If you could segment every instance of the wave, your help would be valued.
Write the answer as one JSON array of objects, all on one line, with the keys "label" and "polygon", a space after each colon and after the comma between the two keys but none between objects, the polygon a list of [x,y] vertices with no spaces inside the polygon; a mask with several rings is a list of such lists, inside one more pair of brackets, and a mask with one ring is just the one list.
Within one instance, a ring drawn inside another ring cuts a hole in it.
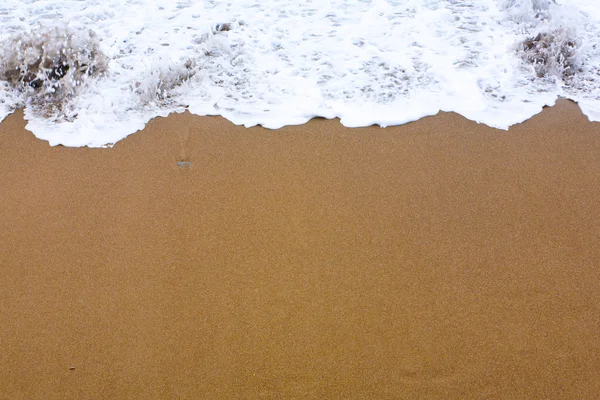
[{"label": "wave", "polygon": [[0,120],[17,108],[24,108],[29,128],[37,137],[47,140],[53,145],[106,147],[143,128],[149,119],[186,110],[199,115],[221,115],[237,124],[273,128],[303,123],[314,117],[339,118],[346,127],[401,124],[443,111],[454,111],[474,121],[503,129],[532,117],[561,96],[577,101],[590,120],[600,122],[600,8],[591,0],[333,0],[323,2],[278,0],[224,2],[183,0],[176,2],[151,0],[52,2],[9,0],[0,9]]}]

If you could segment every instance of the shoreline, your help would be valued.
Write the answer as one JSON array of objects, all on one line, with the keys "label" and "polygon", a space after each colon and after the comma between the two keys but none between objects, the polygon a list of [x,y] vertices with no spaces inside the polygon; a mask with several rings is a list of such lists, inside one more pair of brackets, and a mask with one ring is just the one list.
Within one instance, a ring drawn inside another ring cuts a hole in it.
[{"label": "shoreline", "polygon": [[589,398],[600,392],[600,245],[600,123],[590,123],[574,102],[562,100],[507,132],[485,126],[448,112],[395,127],[344,128],[338,121],[319,119],[277,130],[239,127],[219,117],[199,117],[186,113],[151,120],[144,129],[116,143],[112,149],[52,147],[26,130],[21,110],[0,122],[0,272],[0,322],[0,399],[77,398],[463,398]]},{"label": "shoreline", "polygon": [[[369,126],[355,127],[347,127],[341,124],[340,118],[336,117],[332,118],[327,118],[319,116],[310,119],[303,123],[286,125],[278,129],[266,128],[260,125],[252,126],[248,128],[243,125],[239,125],[219,115],[201,116],[191,113],[187,110],[177,111],[172,112],[165,116],[159,116],[152,118],[145,123],[143,128],[128,135],[115,143],[108,143],[103,146],[95,146],[91,147],[87,145],[79,146],[70,146],[62,144],[50,144],[48,139],[36,137],[40,140],[47,142],[50,146],[54,147],[58,146],[62,147],[85,148],[113,148],[115,144],[120,142],[132,136],[145,131],[147,126],[154,120],[168,118],[175,115],[182,114],[190,115],[196,118],[222,118],[228,123],[240,128],[251,129],[265,129],[269,131],[277,132],[295,126],[302,126],[310,123],[314,120],[319,120],[336,121],[344,129],[368,129],[373,127],[383,129],[400,127],[409,124],[417,122],[425,118],[430,118],[442,114],[451,114],[465,119],[470,122],[501,132],[509,132],[519,126],[538,115],[548,108],[563,107],[567,104],[575,105],[579,114],[585,115],[576,101],[570,99],[559,97],[553,106],[544,106],[541,111],[523,122],[512,125],[507,129],[503,129],[490,126],[484,123],[471,120],[455,112],[440,111],[433,115],[426,115],[416,120],[407,122],[399,125],[390,125],[382,126],[378,124],[374,124]],[[7,115],[6,119],[12,115],[16,114],[17,118],[23,118],[24,109],[20,108]],[[590,121],[586,115],[585,117],[590,124],[600,124],[600,121]],[[0,120],[1,125],[4,120]],[[28,132],[32,131],[25,128]],[[26,121],[26,125],[30,122]]]}]

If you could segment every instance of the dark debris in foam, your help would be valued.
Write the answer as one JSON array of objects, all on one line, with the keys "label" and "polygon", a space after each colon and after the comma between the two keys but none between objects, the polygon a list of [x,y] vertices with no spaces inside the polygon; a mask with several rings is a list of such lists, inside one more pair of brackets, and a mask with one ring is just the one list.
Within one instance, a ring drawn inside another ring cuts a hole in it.
[{"label": "dark debris in foam", "polygon": [[215,25],[214,30],[216,32],[223,32],[230,31],[232,28],[232,24],[230,23],[220,23]]},{"label": "dark debris in foam", "polygon": [[574,39],[570,38],[567,32],[563,31],[550,32],[540,33],[523,41],[520,50],[521,56],[528,64],[532,65],[538,77],[556,76],[562,79],[567,78],[573,75],[578,71],[578,67],[576,59],[577,43]]},{"label": "dark debris in foam", "polygon": [[88,78],[99,76],[107,71],[107,58],[100,49],[99,42],[94,31],[74,31],[64,28],[42,28],[36,31],[17,34],[8,39],[1,44],[3,51],[0,60],[0,80],[4,80],[15,89],[25,94],[26,103],[44,114],[61,114],[67,102],[76,95],[80,88]]}]

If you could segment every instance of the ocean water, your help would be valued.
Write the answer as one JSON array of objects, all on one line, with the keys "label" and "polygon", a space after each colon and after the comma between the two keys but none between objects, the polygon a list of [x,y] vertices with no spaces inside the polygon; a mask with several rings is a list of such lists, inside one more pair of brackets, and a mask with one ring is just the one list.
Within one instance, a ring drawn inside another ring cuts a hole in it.
[{"label": "ocean water", "polygon": [[443,111],[454,111],[474,121],[503,129],[532,117],[560,96],[575,100],[590,120],[600,122],[600,0],[176,0],[4,0],[0,6],[0,121],[17,108],[24,108],[29,130],[52,145],[106,147],[143,128],[151,118],[185,110],[198,115],[221,115],[236,124],[276,129],[286,125],[303,123],[314,117],[339,118],[346,127],[401,124]]}]

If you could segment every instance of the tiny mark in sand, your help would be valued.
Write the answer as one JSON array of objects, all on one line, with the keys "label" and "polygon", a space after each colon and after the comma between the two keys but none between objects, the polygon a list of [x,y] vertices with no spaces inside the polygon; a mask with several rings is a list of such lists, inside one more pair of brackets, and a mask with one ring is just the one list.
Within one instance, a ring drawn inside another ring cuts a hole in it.
[{"label": "tiny mark in sand", "polygon": [[191,162],[183,161],[179,161],[181,162],[177,162],[177,166],[182,167],[189,167],[191,166]]},{"label": "tiny mark in sand", "polygon": [[68,369],[72,371],[76,369],[74,366],[73,366]]}]

